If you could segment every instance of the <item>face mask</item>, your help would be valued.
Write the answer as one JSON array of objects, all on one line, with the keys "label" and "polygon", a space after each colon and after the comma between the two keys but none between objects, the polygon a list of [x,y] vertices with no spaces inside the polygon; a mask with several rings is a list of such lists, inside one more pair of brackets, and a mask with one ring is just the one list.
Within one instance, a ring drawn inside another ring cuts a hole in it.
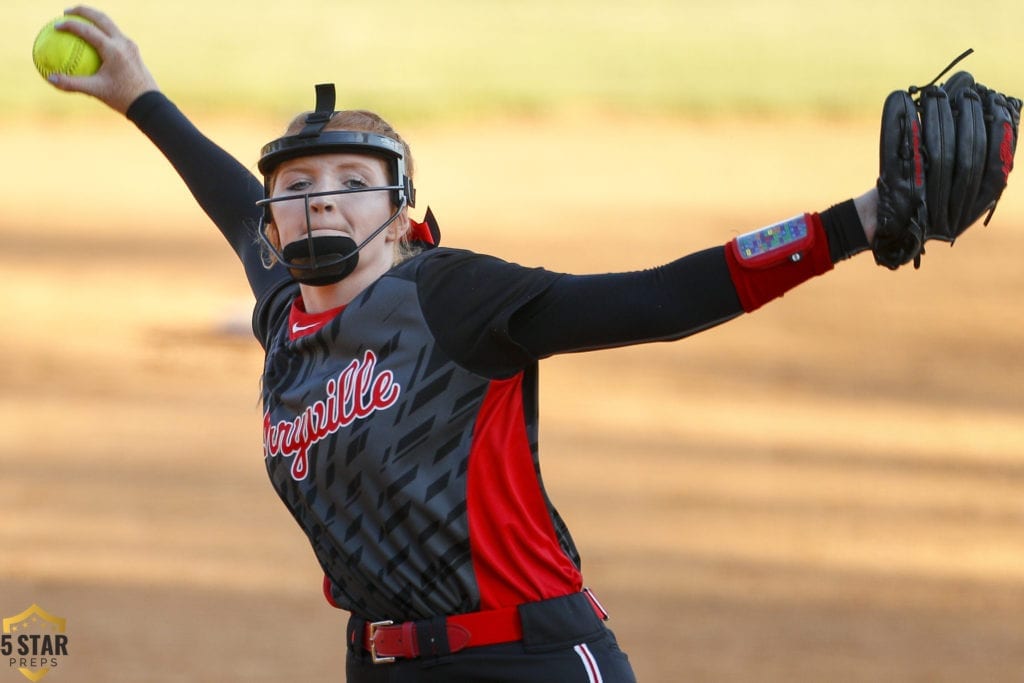
[{"label": "face mask", "polygon": [[358,262],[358,247],[350,237],[342,235],[325,235],[323,236],[309,236],[305,239],[290,243],[281,252],[281,260],[288,268],[294,279],[303,284],[318,286],[333,284],[342,280],[354,271]]}]

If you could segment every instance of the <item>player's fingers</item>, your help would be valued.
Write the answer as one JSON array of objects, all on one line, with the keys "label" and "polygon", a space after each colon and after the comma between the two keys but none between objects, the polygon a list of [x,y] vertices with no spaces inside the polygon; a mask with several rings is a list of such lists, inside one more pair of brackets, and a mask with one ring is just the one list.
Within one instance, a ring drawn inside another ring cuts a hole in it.
[{"label": "player's fingers", "polygon": [[47,81],[55,87],[61,90],[69,92],[79,92],[91,95],[96,95],[96,89],[93,85],[97,79],[96,75],[83,77],[77,76],[71,76],[56,72],[51,74],[47,77]]},{"label": "player's fingers", "polygon": [[123,34],[112,19],[104,13],[94,8],[83,5],[79,5],[65,11],[65,15],[73,15],[81,17],[91,22],[103,32],[107,36],[114,38],[122,36]]},{"label": "player's fingers", "polygon": [[[84,22],[66,19],[57,21],[54,25],[55,30],[77,36],[95,48],[100,57],[100,68],[97,74],[104,75],[111,71],[116,61],[112,57],[112,40],[97,27]],[[97,80],[97,75],[81,77],[69,76],[65,74],[54,74],[57,78],[51,77],[47,79],[62,90],[71,90],[95,94],[95,88],[88,87],[90,79]]]},{"label": "player's fingers", "polygon": [[[102,62],[101,69],[108,64],[119,66],[122,62],[134,60],[140,62],[137,46],[126,36],[122,34],[110,35],[100,26],[83,22],[66,19],[59,21],[55,24],[55,29],[81,38],[94,47],[100,55]],[[73,16],[85,16],[77,13]]]},{"label": "player's fingers", "polygon": [[103,57],[110,39],[97,26],[80,21],[76,21],[68,19],[62,19],[57,21],[54,25],[54,30],[76,36],[88,43]]},{"label": "player's fingers", "polygon": [[123,115],[135,100],[145,92],[159,89],[155,81],[147,71],[106,72],[102,70],[91,76],[72,76],[56,73],[50,75],[47,79],[53,86],[62,91],[81,93],[95,97]]},{"label": "player's fingers", "polygon": [[76,76],[58,73],[50,74],[47,79],[53,86],[63,91],[83,93],[95,97],[117,111],[124,113],[133,101],[144,92],[158,89],[157,84],[142,61],[136,45],[128,39],[104,42],[104,49],[98,49],[102,60],[100,68],[95,74],[87,76]]},{"label": "player's fingers", "polygon": [[52,74],[48,79],[53,86],[63,91],[78,92],[93,96],[123,114],[133,101],[144,92],[159,89],[143,61],[138,46],[128,37],[120,32],[114,23],[103,12],[84,6],[77,6],[66,11],[65,14],[80,17],[94,23],[89,23],[67,19],[57,23],[56,28],[83,39],[96,49],[101,59],[100,69],[91,76],[72,76],[65,74]]},{"label": "player's fingers", "polygon": [[112,93],[116,92],[117,86],[106,76],[101,72],[88,76],[76,76],[60,73],[51,73],[46,80],[54,87],[63,91],[80,93],[94,97],[108,104],[112,107],[117,108],[112,101]]}]

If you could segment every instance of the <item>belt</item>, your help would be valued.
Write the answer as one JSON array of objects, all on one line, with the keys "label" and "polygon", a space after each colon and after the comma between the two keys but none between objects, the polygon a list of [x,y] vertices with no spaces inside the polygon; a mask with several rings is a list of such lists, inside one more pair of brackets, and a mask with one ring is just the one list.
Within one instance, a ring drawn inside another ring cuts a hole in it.
[{"label": "belt", "polygon": [[[442,620],[412,621],[398,623],[388,620],[365,623],[362,647],[369,652],[374,664],[393,663],[399,658],[406,659],[418,658],[424,654],[439,654],[435,644],[445,653],[455,653],[467,647],[475,647],[521,641],[523,637],[523,629],[518,606],[448,616]],[[586,596],[595,614],[602,620],[608,620],[608,614],[588,588],[581,592]],[[437,642],[442,635],[447,637],[447,646]]]}]

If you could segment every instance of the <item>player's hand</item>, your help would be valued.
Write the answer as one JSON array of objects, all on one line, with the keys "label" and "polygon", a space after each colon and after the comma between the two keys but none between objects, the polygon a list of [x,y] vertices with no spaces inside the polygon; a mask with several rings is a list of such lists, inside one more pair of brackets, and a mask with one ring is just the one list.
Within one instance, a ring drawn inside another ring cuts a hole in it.
[{"label": "player's hand", "polygon": [[92,45],[101,57],[102,63],[98,72],[90,76],[71,76],[60,74],[53,74],[48,80],[58,89],[70,92],[80,92],[95,97],[123,115],[132,103],[143,93],[160,89],[142,59],[138,46],[128,37],[121,32],[113,21],[103,13],[91,7],[77,6],[64,12],[88,19],[93,24],[71,21],[56,25],[58,29],[76,35]]}]

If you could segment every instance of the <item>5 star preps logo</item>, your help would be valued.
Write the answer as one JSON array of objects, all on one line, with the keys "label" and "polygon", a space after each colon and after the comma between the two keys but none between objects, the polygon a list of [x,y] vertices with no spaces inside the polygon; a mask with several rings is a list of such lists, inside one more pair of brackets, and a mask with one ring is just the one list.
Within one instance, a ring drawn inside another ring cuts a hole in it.
[{"label": "5 star preps logo", "polygon": [[38,681],[59,665],[68,654],[68,637],[66,633],[66,620],[49,613],[34,603],[20,614],[3,619],[3,632],[0,636],[0,652],[10,668],[15,668],[30,681]]}]

